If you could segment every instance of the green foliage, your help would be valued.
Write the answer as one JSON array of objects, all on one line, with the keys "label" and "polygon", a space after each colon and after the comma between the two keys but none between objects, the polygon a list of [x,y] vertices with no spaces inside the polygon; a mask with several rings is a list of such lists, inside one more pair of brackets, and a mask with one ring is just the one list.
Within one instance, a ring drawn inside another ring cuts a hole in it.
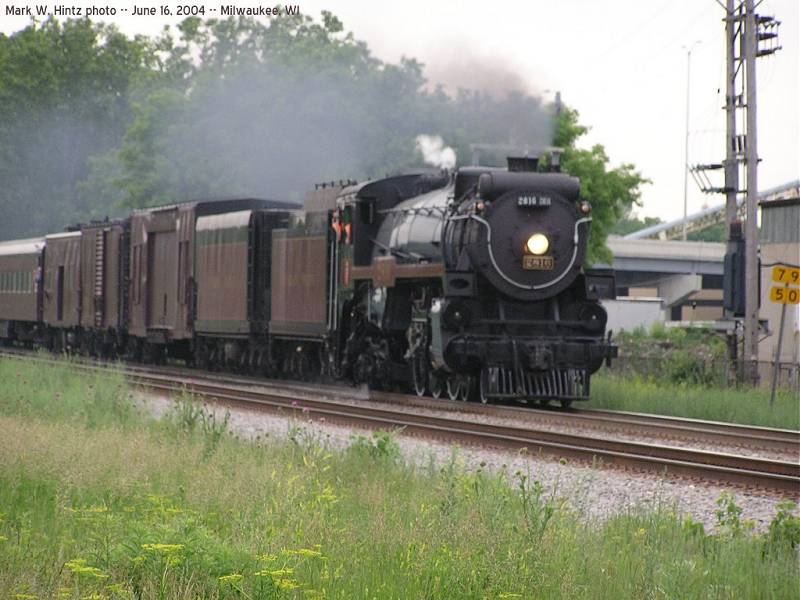
[{"label": "green foliage", "polygon": [[[428,467],[375,459],[393,453],[376,450],[339,452],[306,435],[302,446],[292,443],[248,444],[223,435],[213,455],[206,455],[202,419],[194,409],[180,409],[182,426],[141,421],[142,427],[94,427],[46,404],[59,404],[48,392],[57,384],[74,390],[89,385],[81,374],[64,377],[57,368],[14,364],[22,372],[37,370],[39,377],[28,382],[45,397],[34,411],[4,410],[0,416],[0,596],[14,598],[329,598],[517,598],[535,595],[547,598],[623,598],[794,597],[799,570],[792,544],[797,528],[788,505],[779,510],[767,535],[756,534],[739,527],[735,536],[726,530],[706,536],[701,525],[665,509],[621,512],[602,522],[586,520],[553,492],[545,492],[532,474],[466,470],[456,455],[441,467],[432,460]],[[721,505],[725,528],[741,522],[733,497]],[[0,406],[11,406],[18,388],[0,388]],[[364,449],[392,446],[369,440]]]},{"label": "green foliage", "polygon": [[206,456],[210,456],[215,451],[223,437],[228,431],[228,426],[231,414],[226,410],[222,420],[218,420],[216,414],[200,402],[198,398],[185,391],[175,402],[166,422],[171,428],[181,434],[194,437],[198,436],[204,443]]},{"label": "green foliage", "polygon": [[352,434],[348,448],[349,451],[358,455],[367,456],[373,459],[391,462],[399,462],[401,455],[401,450],[396,438],[397,432],[391,432],[382,430],[378,430],[373,432],[371,436],[367,436],[359,434]]},{"label": "green foliage", "polygon": [[716,502],[718,508],[715,512],[717,523],[717,530],[721,535],[738,536],[753,529],[753,523],[741,520],[742,508],[736,504],[735,498],[731,492],[723,492]]},{"label": "green foliage", "polygon": [[0,34],[0,148],[0,180],[3,184],[0,194],[0,240],[60,230],[67,224],[92,215],[101,216],[115,212],[115,206],[105,198],[91,198],[78,192],[77,184],[88,175],[88,157],[106,152],[117,144],[131,119],[130,100],[132,89],[146,72],[154,68],[155,58],[149,42],[143,38],[129,39],[113,27],[84,20],[59,21],[49,18],[8,36]]},{"label": "green foliage", "polygon": [[622,331],[614,338],[620,349],[620,357],[614,368],[614,373],[643,376],[651,379],[674,384],[699,385],[726,385],[726,350],[724,340],[719,334],[705,328],[668,328],[657,322],[648,333],[642,327],[631,331]]},{"label": "green foliage", "polygon": [[645,217],[641,219],[633,217],[629,214],[616,222],[609,231],[610,234],[622,236],[656,225],[660,224],[664,221],[657,217]]},{"label": "green foliage", "polygon": [[696,385],[668,383],[663,380],[632,375],[618,376],[608,371],[603,371],[592,377],[592,395],[590,406],[596,408],[678,416],[706,420],[739,423],[778,428],[800,429],[800,399],[793,392],[782,390],[777,395],[774,405],[770,406],[769,389],[739,389],[728,387],[712,387]]},{"label": "green foliage", "polygon": [[688,234],[687,239],[691,241],[720,242],[725,242],[727,239],[724,223],[718,223],[716,224],[701,230],[693,232]]},{"label": "green foliage", "polygon": [[613,169],[609,167],[609,159],[602,145],[596,144],[590,149],[584,149],[577,146],[578,140],[588,131],[588,127],[579,123],[579,115],[576,110],[564,109],[557,119],[554,145],[565,149],[562,158],[562,168],[566,172],[581,179],[581,195],[592,204],[592,220],[587,256],[587,263],[591,264],[599,262],[610,264],[612,257],[610,251],[604,243],[608,235],[619,221],[628,214],[632,207],[639,204],[641,185],[648,182],[635,168],[633,164],[623,164]]},{"label": "green foliage", "polygon": [[[142,417],[131,402],[130,391],[120,373],[108,373],[101,375],[94,373],[80,373],[78,364],[66,359],[55,361],[45,367],[39,366],[26,360],[2,359],[0,363],[0,379],[2,383],[4,401],[0,403],[0,415],[21,415],[29,418],[53,420],[68,420],[92,428],[118,426],[129,427],[136,426]],[[49,360],[51,355],[42,353],[42,359]]]},{"label": "green foliage", "polygon": [[778,510],[774,518],[770,524],[767,542],[767,547],[771,550],[776,548],[785,547],[793,549],[800,547],[800,517],[797,504],[791,501],[785,501],[778,504]]}]

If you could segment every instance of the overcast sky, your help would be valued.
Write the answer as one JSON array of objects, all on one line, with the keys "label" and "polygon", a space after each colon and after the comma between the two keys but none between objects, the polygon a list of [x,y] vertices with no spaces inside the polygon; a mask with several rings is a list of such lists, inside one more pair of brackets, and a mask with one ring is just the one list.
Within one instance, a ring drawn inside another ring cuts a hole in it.
[{"label": "overcast sky", "polygon": [[[332,11],[383,60],[395,62],[403,55],[416,58],[427,65],[429,76],[450,86],[495,83],[505,87],[523,86],[527,91],[550,97],[559,90],[564,102],[580,111],[583,122],[593,128],[585,143],[604,143],[613,165],[632,161],[652,183],[644,188],[642,214],[670,219],[682,216],[686,101],[687,47],[694,44],[691,59],[689,163],[719,162],[724,156],[724,98],[725,68],[723,12],[715,0],[529,0],[525,1],[411,0],[384,2],[349,0],[299,0],[301,12],[318,18],[321,9]],[[800,2],[796,0],[762,0],[758,12],[781,19],[780,42],[784,48],[775,55],[758,59],[758,144],[760,157],[759,186],[762,190],[800,178]],[[166,17],[122,17],[111,18],[125,33],[155,33],[171,20]],[[5,16],[5,5],[34,5],[33,0],[0,0],[0,30],[7,34],[27,25],[28,19]],[[67,5],[158,6],[169,1],[101,0],[65,0]],[[723,197],[703,195],[689,178],[689,212],[722,202]],[[256,0],[229,0],[223,3],[254,7]],[[206,7],[219,7],[221,0],[205,0]]]}]

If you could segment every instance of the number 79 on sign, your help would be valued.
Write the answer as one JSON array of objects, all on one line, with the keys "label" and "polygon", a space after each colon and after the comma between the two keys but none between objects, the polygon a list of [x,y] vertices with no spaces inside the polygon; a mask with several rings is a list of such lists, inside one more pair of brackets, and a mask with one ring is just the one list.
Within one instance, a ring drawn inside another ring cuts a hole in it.
[{"label": "number 79 on sign", "polygon": [[782,265],[772,267],[772,281],[792,285],[800,285],[800,268],[795,268]]}]

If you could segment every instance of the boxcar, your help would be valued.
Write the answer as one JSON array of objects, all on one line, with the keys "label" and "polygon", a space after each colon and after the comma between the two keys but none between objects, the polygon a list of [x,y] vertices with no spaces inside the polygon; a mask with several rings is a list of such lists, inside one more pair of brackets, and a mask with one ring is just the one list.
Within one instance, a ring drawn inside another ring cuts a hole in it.
[{"label": "boxcar", "polygon": [[0,242],[0,327],[0,339],[29,341],[34,334],[42,312],[41,280],[44,248],[44,238]]},{"label": "boxcar", "polygon": [[72,336],[68,336],[67,331],[79,327],[81,321],[82,303],[80,288],[80,259],[81,231],[47,235],[45,242],[43,313],[43,321],[48,327],[61,330],[55,345],[62,348],[75,342]]},{"label": "boxcar", "polygon": [[[131,217],[129,332],[138,348],[133,354],[144,353],[146,359],[158,359],[168,350],[171,356],[191,358],[194,338],[195,260],[195,234],[196,222],[199,217],[279,206],[294,206],[258,199],[233,199],[190,202],[135,211]],[[235,321],[241,316],[237,314],[229,320]]]},{"label": "boxcar", "polygon": [[127,324],[127,275],[129,259],[129,220],[88,223],[82,227],[81,248],[81,324],[83,331],[83,341],[86,350],[98,355],[113,355],[121,349],[125,340],[123,333]]},{"label": "boxcar", "polygon": [[270,255],[273,229],[286,227],[290,213],[285,207],[246,210],[201,216],[197,218],[195,275],[196,307],[195,331],[196,335],[196,358],[200,364],[225,364],[250,368],[264,366],[267,354],[267,326],[270,318],[271,268]]}]

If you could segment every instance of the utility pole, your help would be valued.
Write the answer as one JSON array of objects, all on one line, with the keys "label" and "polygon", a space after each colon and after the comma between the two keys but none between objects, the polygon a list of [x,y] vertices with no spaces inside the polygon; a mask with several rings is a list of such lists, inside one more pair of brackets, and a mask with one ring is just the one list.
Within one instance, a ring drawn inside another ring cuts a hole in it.
[{"label": "utility pole", "polygon": [[[731,239],[731,227],[737,216],[737,198],[739,186],[739,140],[736,127],[736,112],[738,101],[736,90],[736,47],[738,23],[735,12],[735,0],[726,0],[726,16],[725,20],[726,36],[726,101],[725,105],[726,117],[726,154],[724,163],[724,192],[726,196],[725,221],[725,228],[727,243],[726,253],[730,255],[735,251],[736,245]],[[733,365],[734,377],[737,384],[741,382],[741,371],[738,367],[738,337],[735,328],[726,335],[728,363]],[[734,311],[726,309],[724,315],[726,319],[735,320]]]},{"label": "utility pole", "polygon": [[745,380],[754,385],[758,384],[758,323],[760,276],[758,257],[757,201],[758,195],[757,175],[758,171],[757,136],[756,67],[756,56],[758,49],[757,17],[755,13],[755,0],[745,0],[744,51],[746,90],[746,201],[745,240],[745,304],[743,352]]},{"label": "utility pole", "polygon": [[[734,6],[735,0],[727,0],[726,13],[726,102],[725,106],[726,114],[726,156],[724,164],[726,204],[725,216],[726,230],[729,240],[731,223],[736,220],[737,212],[737,197],[739,186],[738,176],[739,158],[739,140],[736,127],[736,109],[739,102],[736,91],[736,57],[737,23]],[[730,251],[731,245],[729,241],[728,247]]]},{"label": "utility pole", "polygon": [[693,48],[699,43],[699,39],[687,48],[687,69],[686,92],[686,112],[685,135],[684,170],[684,218],[682,228],[682,237],[683,241],[687,241],[687,225],[688,203],[688,185],[689,165],[688,161],[689,139],[690,107],[691,55]]},{"label": "utility pole", "polygon": [[[700,182],[708,182],[700,187],[707,193],[726,193],[726,225],[728,236],[726,264],[735,262],[727,259],[741,254],[742,236],[744,240],[743,278],[726,268],[726,276],[737,283],[725,293],[734,292],[725,315],[728,319],[741,317],[743,354],[738,364],[737,330],[730,333],[729,340],[729,357],[735,365],[742,367],[736,376],[753,385],[758,383],[758,359],[760,270],[758,258],[758,236],[757,219],[758,185],[756,58],[772,54],[781,48],[777,43],[779,22],[775,18],[755,15],[756,0],[716,0],[725,10],[726,44],[726,154],[723,164],[697,165],[691,168],[693,176]],[[713,187],[704,172],[724,168],[725,183],[723,188]],[[740,201],[744,199],[745,217],[744,228],[737,222]],[[742,121],[745,125],[745,133],[737,132],[737,126]],[[744,297],[743,307],[739,301],[732,301],[734,297]]]}]

